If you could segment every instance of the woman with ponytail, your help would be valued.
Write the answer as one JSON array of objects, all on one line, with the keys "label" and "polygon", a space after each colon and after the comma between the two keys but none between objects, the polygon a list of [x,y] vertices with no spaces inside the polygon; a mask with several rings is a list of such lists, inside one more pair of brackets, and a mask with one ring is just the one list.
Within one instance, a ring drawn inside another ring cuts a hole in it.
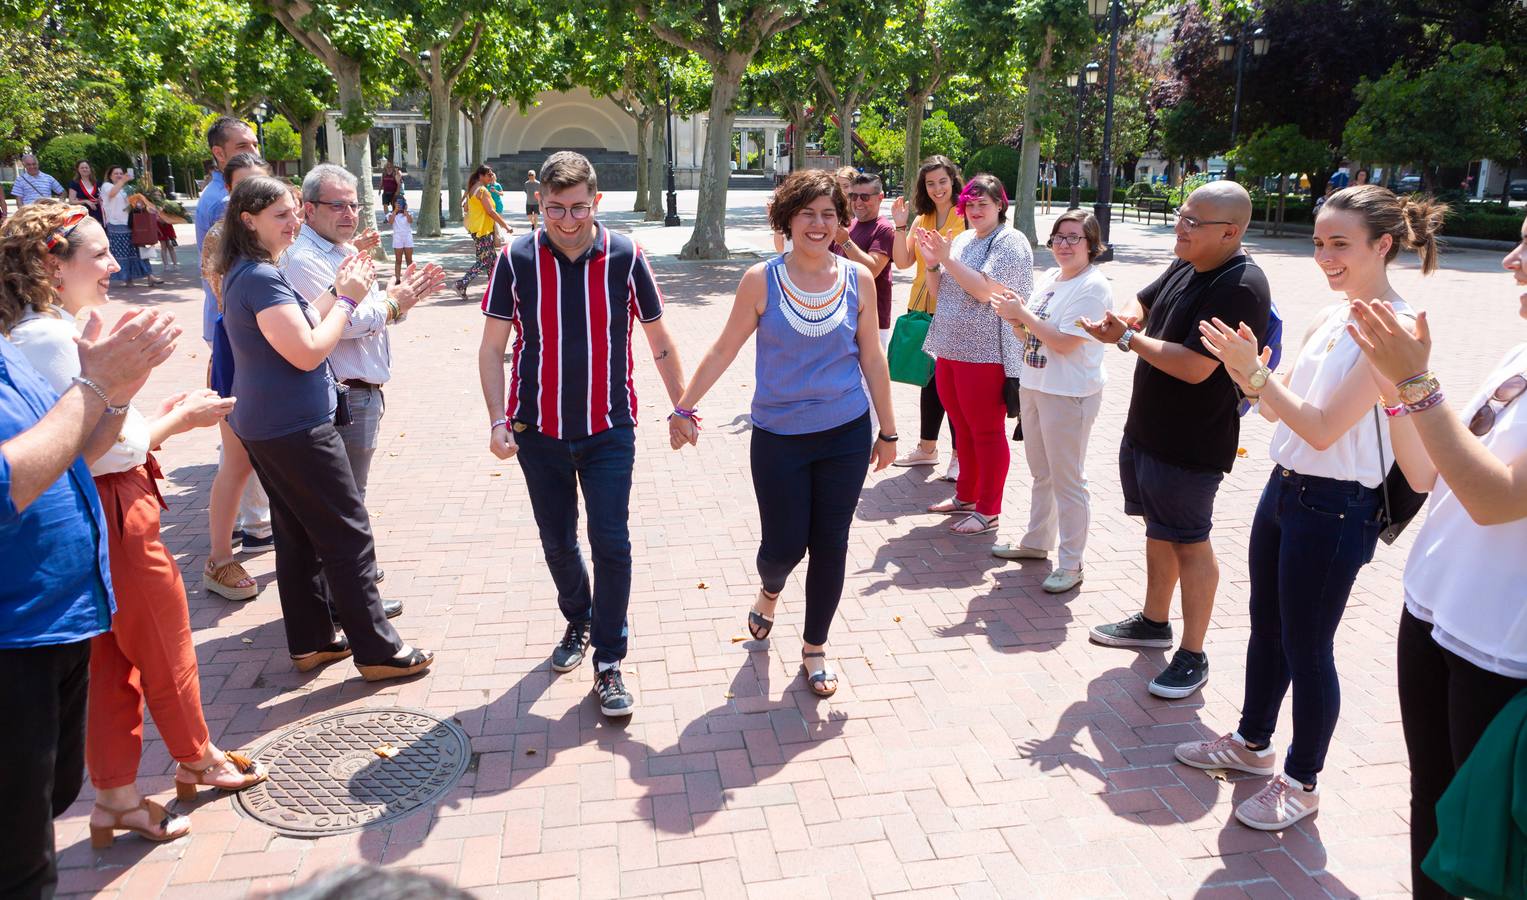
[{"label": "woman with ponytail", "polygon": [[1267,369],[1271,349],[1258,350],[1257,339],[1245,325],[1235,328],[1217,318],[1200,324],[1205,346],[1219,359],[1245,396],[1258,402],[1263,417],[1277,424],[1269,453],[1275,463],[1253,518],[1249,550],[1251,627],[1241,719],[1236,730],[1214,740],[1181,744],[1175,749],[1178,761],[1202,769],[1229,768],[1261,775],[1274,774],[1273,732],[1285,694],[1293,687],[1293,735],[1282,770],[1262,790],[1238,806],[1234,815],[1244,824],[1260,830],[1280,830],[1317,811],[1320,799],[1318,781],[1339,715],[1340,689],[1334,658],[1334,637],[1359,570],[1372,558],[1381,528],[1382,485],[1394,456],[1387,417],[1381,414],[1378,374],[1349,332],[1355,302],[1378,299],[1411,321],[1411,309],[1390,284],[1387,267],[1402,249],[1417,253],[1424,274],[1437,266],[1436,236],[1447,207],[1428,200],[1399,197],[1381,186],[1363,185],[1334,192],[1318,214],[1314,233],[1315,261],[1342,300],[1318,313],[1291,368],[1278,377]]}]

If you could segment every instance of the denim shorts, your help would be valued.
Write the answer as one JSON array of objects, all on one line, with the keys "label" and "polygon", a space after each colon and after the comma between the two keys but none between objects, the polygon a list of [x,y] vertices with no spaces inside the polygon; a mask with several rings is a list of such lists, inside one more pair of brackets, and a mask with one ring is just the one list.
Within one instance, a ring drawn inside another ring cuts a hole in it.
[{"label": "denim shorts", "polygon": [[1207,541],[1212,527],[1214,501],[1224,474],[1218,470],[1184,467],[1166,462],[1137,447],[1125,436],[1122,440],[1119,455],[1120,478],[1126,514],[1145,518],[1147,538],[1183,544]]}]

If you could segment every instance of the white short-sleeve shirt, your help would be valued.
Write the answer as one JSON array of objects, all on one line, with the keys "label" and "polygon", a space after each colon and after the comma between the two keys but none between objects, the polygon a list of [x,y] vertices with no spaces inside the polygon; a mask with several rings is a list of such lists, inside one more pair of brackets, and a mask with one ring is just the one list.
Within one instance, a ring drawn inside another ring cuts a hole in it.
[{"label": "white short-sleeve shirt", "polygon": [[1103,389],[1106,383],[1104,362],[1107,346],[1094,340],[1076,322],[1083,317],[1098,322],[1113,308],[1111,287],[1106,276],[1095,266],[1090,266],[1074,278],[1062,281],[1058,267],[1043,273],[1037,280],[1027,307],[1040,319],[1051,323],[1064,334],[1084,337],[1087,341],[1067,354],[1057,353],[1031,334],[1024,342],[1021,383],[1024,388],[1061,396],[1088,397]]},{"label": "white short-sleeve shirt", "polygon": [[[1433,637],[1440,646],[1484,669],[1510,678],[1527,679],[1527,551],[1527,518],[1487,527],[1476,523],[1440,475],[1429,500],[1428,513],[1406,565],[1404,581],[1407,608],[1416,617],[1433,624]],[[1480,440],[1492,455],[1506,464],[1520,465],[1527,461],[1527,397],[1522,397],[1498,411],[1495,427]],[[1516,346],[1485,380],[1481,389],[1462,412],[1467,423],[1497,389],[1511,376],[1527,372],[1527,345]]]}]

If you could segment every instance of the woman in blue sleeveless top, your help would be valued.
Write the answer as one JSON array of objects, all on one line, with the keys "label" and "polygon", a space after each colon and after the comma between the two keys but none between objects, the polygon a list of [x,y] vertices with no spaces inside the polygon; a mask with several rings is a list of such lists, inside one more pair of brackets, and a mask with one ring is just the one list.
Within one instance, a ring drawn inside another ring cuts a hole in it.
[{"label": "woman in blue sleeveless top", "polygon": [[[865,267],[830,252],[839,223],[849,222],[846,198],[830,173],[810,170],[793,173],[777,191],[769,211],[772,226],[794,242],[792,251],[749,269],[740,283],[732,312],[722,334],[704,357],[669,421],[673,448],[696,443],[700,426],[694,408],[730,365],[748,338],[756,332],[756,387],[752,403],[751,470],[760,513],[762,538],[756,562],[763,587],[748,617],[748,630],[757,641],[766,639],[774,624],[773,613],[787,578],[808,551],[802,668],[812,692],[825,698],[837,691],[838,677],[826,663],[824,646],[843,588],[849,531],[869,463],[879,472],[894,460],[896,436],[887,367],[879,341],[873,279]],[[860,377],[867,383],[881,429],[871,451],[869,403]]]}]

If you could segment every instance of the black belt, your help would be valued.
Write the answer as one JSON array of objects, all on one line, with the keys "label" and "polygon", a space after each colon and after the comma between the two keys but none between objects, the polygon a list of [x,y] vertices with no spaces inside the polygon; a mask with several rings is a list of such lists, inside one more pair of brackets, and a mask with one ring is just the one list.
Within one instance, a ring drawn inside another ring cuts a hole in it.
[{"label": "black belt", "polygon": [[341,382],[348,387],[355,389],[374,390],[382,390],[382,385],[370,383],[360,379],[345,379]]}]

